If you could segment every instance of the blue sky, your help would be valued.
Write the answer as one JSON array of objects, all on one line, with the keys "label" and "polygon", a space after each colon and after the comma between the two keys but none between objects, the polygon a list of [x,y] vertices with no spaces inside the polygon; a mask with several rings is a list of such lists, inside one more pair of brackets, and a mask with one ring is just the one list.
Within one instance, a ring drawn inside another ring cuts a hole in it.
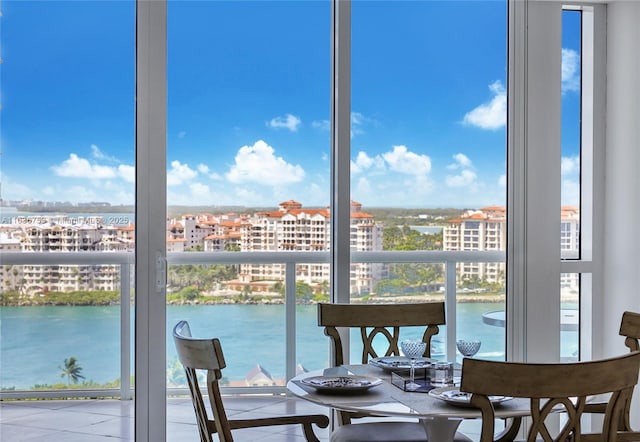
[{"label": "blue sky", "polygon": [[[173,1],[169,2],[167,171],[169,204],[271,206],[294,198],[307,206],[327,206],[329,198],[330,3],[326,1]],[[442,2],[436,1],[354,1],[352,15],[352,122],[351,145],[352,197],[367,207],[477,207],[505,203],[506,44],[506,4],[501,1]],[[134,203],[134,68],[135,11],[133,1],[4,1],[2,5],[1,130],[2,154],[2,198],[11,200],[108,201],[115,205]],[[579,21],[566,12],[563,45],[563,157],[564,203],[575,202],[578,158]]]}]

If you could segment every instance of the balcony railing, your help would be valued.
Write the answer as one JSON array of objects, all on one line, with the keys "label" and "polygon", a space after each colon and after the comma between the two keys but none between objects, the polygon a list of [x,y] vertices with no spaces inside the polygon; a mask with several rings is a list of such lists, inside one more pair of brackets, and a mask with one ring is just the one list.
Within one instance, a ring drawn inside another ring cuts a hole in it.
[{"label": "balcony railing", "polygon": [[[75,265],[79,266],[96,265],[120,265],[120,358],[120,389],[81,390],[72,389],[49,391],[16,390],[0,392],[0,399],[16,398],[87,397],[111,397],[118,396],[122,399],[131,399],[133,392],[130,377],[132,365],[130,356],[132,331],[130,326],[132,282],[132,267],[135,262],[134,254],[125,252],[7,252],[0,255],[0,265],[34,266]],[[296,365],[295,355],[296,345],[295,315],[296,297],[296,264],[327,264],[330,260],[329,252],[169,252],[167,256],[168,265],[265,264],[285,264],[285,307],[286,329],[285,343],[286,359],[286,376],[288,380],[295,375]],[[443,264],[445,269],[445,285],[446,319],[448,332],[444,350],[446,355],[455,355],[456,305],[456,264],[463,263],[505,262],[505,251],[382,251],[378,252],[351,252],[352,263],[410,263]],[[255,387],[233,387],[233,392],[258,391]],[[284,387],[264,387],[259,390],[274,392]]]}]

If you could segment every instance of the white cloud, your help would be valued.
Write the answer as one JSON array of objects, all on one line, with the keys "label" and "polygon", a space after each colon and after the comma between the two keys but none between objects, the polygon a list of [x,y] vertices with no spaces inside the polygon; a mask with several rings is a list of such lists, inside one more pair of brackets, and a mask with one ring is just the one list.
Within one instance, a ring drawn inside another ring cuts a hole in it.
[{"label": "white cloud", "polygon": [[285,116],[276,117],[267,122],[267,127],[278,129],[284,128],[289,130],[292,132],[296,132],[301,123],[301,119],[294,115],[290,114],[286,114]]},{"label": "white cloud", "polygon": [[198,200],[199,199],[204,196],[208,196],[210,194],[210,190],[209,186],[206,185],[201,183],[193,183],[188,186],[192,195],[198,197]]},{"label": "white cloud", "polygon": [[112,162],[118,162],[120,161],[116,158],[111,156],[109,156],[102,152],[100,148],[97,145],[93,144],[90,146],[92,153],[92,157],[100,160],[104,160]]},{"label": "white cloud", "polygon": [[[26,199],[33,198],[35,194],[31,187],[20,183],[16,183],[6,178],[3,174],[3,180],[2,182],[5,198],[9,199]],[[5,195],[11,195],[11,197],[9,198]]]},{"label": "white cloud", "polygon": [[447,166],[447,169],[452,170],[460,170],[460,173],[453,175],[449,175],[445,177],[445,182],[448,187],[468,187],[474,185],[477,180],[477,175],[473,167],[472,161],[465,155],[461,153],[453,154],[454,163]]},{"label": "white cloud", "polygon": [[311,124],[313,128],[324,130],[330,130],[330,121],[328,120],[322,120],[318,121],[313,121]]},{"label": "white cloud", "polygon": [[562,48],[562,75],[561,79],[562,93],[569,91],[576,92],[580,90],[580,57],[576,50]]},{"label": "white cloud", "polygon": [[361,196],[367,196],[371,194],[371,185],[369,181],[366,177],[361,177],[358,181],[354,190],[354,193]]},{"label": "white cloud", "polygon": [[366,120],[363,114],[356,112],[352,112],[350,117],[351,129],[351,137],[365,132],[360,128]]},{"label": "white cloud", "polygon": [[561,157],[561,173],[562,177],[561,188],[562,205],[578,205],[580,201],[580,185],[579,181],[580,177],[580,158],[577,154],[572,157]]},{"label": "white cloud", "polygon": [[355,161],[351,161],[351,172],[355,174],[364,172],[366,170],[372,168],[380,169],[384,169],[384,162],[383,158],[379,156],[371,157],[364,151],[360,151],[357,156]]},{"label": "white cloud", "polygon": [[[350,134],[352,138],[356,135],[359,135],[365,133],[363,127],[365,124],[376,123],[376,121],[363,115],[362,113],[358,112],[352,112],[350,116]],[[312,127],[317,129],[326,130],[328,131],[331,128],[329,120],[316,120],[311,123]]]},{"label": "white cloud", "polygon": [[562,179],[561,188],[561,193],[562,205],[579,205],[580,201],[580,185],[578,181],[574,179]]},{"label": "white cloud", "polygon": [[92,190],[86,187],[82,186],[72,186],[68,188],[65,188],[63,192],[60,197],[64,196],[63,200],[68,200],[76,202],[85,202],[103,200],[103,194],[97,194]]},{"label": "white cloud", "polygon": [[507,180],[505,173],[498,178],[498,186],[502,188],[506,188]]},{"label": "white cloud", "polygon": [[465,124],[478,127],[482,129],[497,130],[506,125],[506,115],[507,99],[506,90],[500,81],[496,81],[488,87],[494,96],[489,102],[480,105],[466,114],[463,121]]},{"label": "white cloud", "polygon": [[201,163],[197,165],[197,169],[200,173],[205,174],[205,175],[209,173],[209,167],[206,165]]},{"label": "white cloud", "polygon": [[473,170],[465,169],[460,172],[458,175],[448,176],[444,179],[448,187],[467,187],[474,184],[477,178],[477,174]]},{"label": "white cloud", "polygon": [[175,160],[171,162],[171,168],[167,174],[167,185],[171,186],[175,185],[179,185],[196,177],[198,173],[194,170],[189,167],[188,164],[181,164],[179,160]]},{"label": "white cloud", "polygon": [[561,171],[562,175],[566,175],[573,174],[579,172],[580,168],[580,160],[579,156],[575,156],[571,157],[561,157]]},{"label": "white cloud", "polygon": [[359,112],[352,112],[350,118],[351,126],[351,130],[350,134],[352,138],[356,135],[360,135],[366,132],[361,128],[366,124],[374,124],[377,122],[373,119],[365,116]]},{"label": "white cloud", "polygon": [[227,179],[234,183],[256,182],[268,186],[276,186],[296,183],[302,181],[305,175],[303,168],[299,165],[293,165],[287,162],[281,157],[275,156],[275,149],[262,140],[258,140],[253,146],[244,146],[240,148],[235,158],[235,163],[226,175]]},{"label": "white cloud", "polygon": [[135,181],[135,167],[133,166],[125,165],[122,165],[118,166],[118,172],[119,176],[127,182],[134,183]]},{"label": "white cloud", "polygon": [[385,153],[382,156],[389,166],[391,170],[402,173],[417,176],[430,174],[431,166],[430,156],[417,154],[408,150],[406,146],[400,145],[393,147],[393,151]]},{"label": "white cloud", "polygon": [[455,170],[461,168],[470,168],[472,167],[472,163],[470,159],[465,155],[461,153],[457,153],[456,155],[455,153],[453,157],[455,162],[447,166],[448,169]]},{"label": "white cloud", "polygon": [[59,165],[52,166],[51,169],[56,175],[64,177],[100,179],[116,178],[116,169],[112,167],[92,164],[86,159],[78,157],[75,153],[71,153],[68,159],[64,161]]}]

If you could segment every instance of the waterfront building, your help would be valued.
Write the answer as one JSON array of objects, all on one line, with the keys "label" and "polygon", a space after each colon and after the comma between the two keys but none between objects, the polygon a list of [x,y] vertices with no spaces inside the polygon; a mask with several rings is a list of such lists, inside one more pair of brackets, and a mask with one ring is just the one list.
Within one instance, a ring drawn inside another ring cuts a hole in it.
[{"label": "waterfront building", "polygon": [[[277,210],[258,212],[252,215],[229,213],[217,216],[209,214],[186,214],[179,218],[169,219],[167,223],[167,251],[174,252],[189,250],[200,250],[208,252],[241,251],[246,252],[269,251],[328,251],[330,247],[330,211],[326,208],[305,208],[297,201],[290,200],[280,203]],[[273,289],[275,284],[285,280],[285,265],[280,263],[267,264],[243,264],[239,266],[238,279],[226,283],[227,288],[240,291],[245,290],[263,292]],[[367,251],[382,250],[382,225],[375,222],[374,217],[362,211],[362,205],[356,201],[351,203],[351,230],[350,239],[351,249],[355,251]],[[351,293],[367,294],[373,291],[377,282],[385,275],[386,265],[373,263],[354,263],[351,267]],[[309,285],[316,292],[327,286],[330,280],[330,264],[309,264],[299,263],[296,268],[296,279]]]},{"label": "waterfront building", "polygon": [[[70,218],[63,216],[39,216],[28,219],[17,219],[9,224],[3,224],[0,228],[1,246],[3,251],[38,252],[76,252],[91,251],[114,252],[133,252],[135,248],[134,225],[116,226],[103,224],[100,217]],[[53,291],[62,292],[89,290],[115,291],[120,289],[120,274],[118,265],[24,265],[7,268],[3,267],[0,277],[0,291],[16,290],[27,295]]]},{"label": "waterfront building", "polygon": [[[443,230],[443,250],[458,251],[473,251],[506,250],[506,211],[504,207],[492,206],[477,210],[467,210],[458,217],[450,220]],[[468,263],[460,262],[456,264],[458,285],[465,281],[483,281],[493,283],[504,282],[505,263],[484,263],[480,262]]]},{"label": "waterfront building", "polygon": [[[506,208],[502,206],[490,206],[475,210],[467,210],[458,217],[450,220],[443,230],[443,251],[487,251],[506,250]],[[569,259],[578,257],[579,243],[579,208],[572,206],[563,206],[561,212],[561,228],[560,235],[562,258]],[[492,283],[504,283],[506,266],[504,262],[496,263],[461,263],[457,263],[457,283],[461,284],[465,281],[482,281]],[[578,286],[578,274],[561,274],[561,288],[577,290]]]},{"label": "waterfront building", "polygon": [[[0,293],[4,290],[9,290],[16,289],[20,286],[23,279],[23,266],[15,265],[2,265],[0,268]],[[21,252],[21,242],[19,237],[12,237],[10,233],[11,232],[3,231],[0,234],[0,253],[11,252]]]},{"label": "waterfront building", "polygon": [[[241,225],[240,234],[240,251],[325,251],[330,249],[330,211],[325,208],[303,208],[301,203],[291,200],[280,203],[278,210],[258,212]],[[351,208],[351,227],[350,239],[351,249],[355,251],[367,251],[382,250],[382,226],[374,220],[372,215],[362,212],[362,204],[352,201]],[[351,265],[351,293],[371,293],[383,273],[383,264],[355,263]],[[278,263],[268,265],[262,264],[244,264],[240,266],[239,279],[245,282],[260,280],[285,280],[285,265]],[[330,280],[329,264],[301,264],[296,266],[296,279],[316,288],[328,284]]]},{"label": "waterfront building", "polygon": [[[561,209],[561,230],[560,234],[561,248],[561,259],[579,259],[580,241],[580,212],[578,207],[572,206],[563,206]],[[560,273],[561,283],[561,288],[567,290],[578,292],[579,286],[579,273]]]}]

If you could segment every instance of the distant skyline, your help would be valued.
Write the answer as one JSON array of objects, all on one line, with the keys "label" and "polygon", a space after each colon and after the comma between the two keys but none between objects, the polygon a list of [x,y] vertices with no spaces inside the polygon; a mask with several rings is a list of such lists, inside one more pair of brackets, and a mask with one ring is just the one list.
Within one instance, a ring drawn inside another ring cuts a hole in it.
[{"label": "distant skyline", "polygon": [[[328,205],[330,189],[329,99],[330,95],[330,3],[326,1],[275,2],[170,1],[168,7],[168,77],[167,180],[169,205],[271,207],[293,198],[308,207]],[[505,204],[506,130],[506,1],[463,1],[353,1],[352,10],[351,198],[368,207],[476,207]],[[134,1],[4,1],[1,20],[2,59],[0,83],[2,92],[1,159],[2,198],[6,200],[107,201],[113,205],[134,204],[135,5]],[[579,159],[580,13],[564,12],[562,60],[563,121],[563,204],[577,204]]]}]

